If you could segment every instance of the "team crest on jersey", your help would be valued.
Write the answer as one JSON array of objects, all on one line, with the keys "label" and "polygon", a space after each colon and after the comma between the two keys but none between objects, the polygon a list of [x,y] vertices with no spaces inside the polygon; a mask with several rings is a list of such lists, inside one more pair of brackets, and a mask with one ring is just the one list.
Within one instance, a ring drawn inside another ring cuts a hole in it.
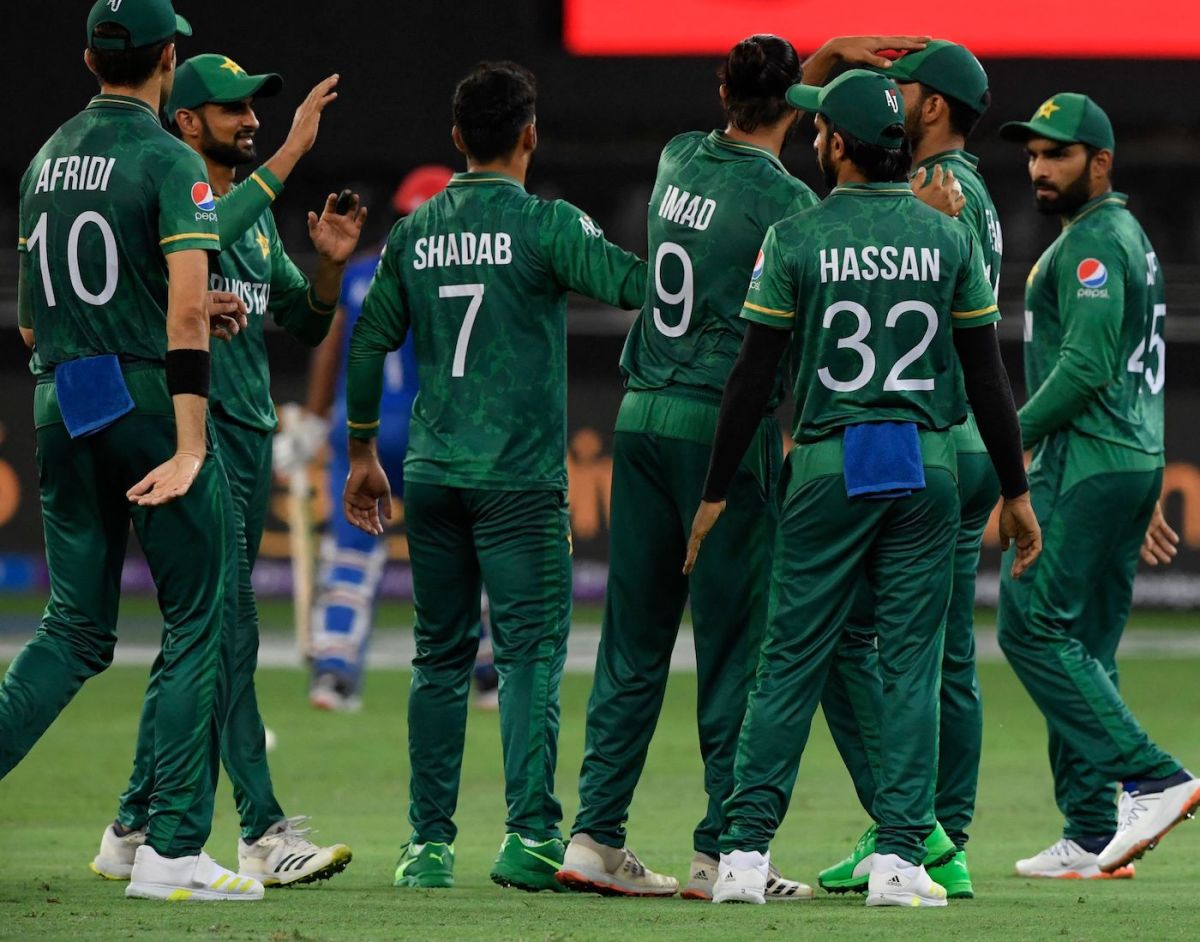
[{"label": "team crest on jersey", "polygon": [[760,249],[758,253],[754,267],[752,271],[752,280],[755,281],[759,280],[763,274],[765,261],[763,251]]},{"label": "team crest on jersey", "polygon": [[207,182],[199,181],[193,184],[191,191],[191,197],[196,206],[200,209],[207,212],[215,209],[215,199],[210,185]]},{"label": "team crest on jersey", "polygon": [[1106,284],[1108,277],[1107,269],[1101,261],[1095,258],[1086,258],[1079,263],[1076,273],[1078,281],[1084,288],[1097,289],[1102,287]]}]

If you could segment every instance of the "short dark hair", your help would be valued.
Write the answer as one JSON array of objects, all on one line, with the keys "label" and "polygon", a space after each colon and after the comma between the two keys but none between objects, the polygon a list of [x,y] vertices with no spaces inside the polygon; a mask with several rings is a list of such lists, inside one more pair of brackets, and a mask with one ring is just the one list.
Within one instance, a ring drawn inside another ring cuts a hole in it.
[{"label": "short dark hair", "polygon": [[458,129],[469,156],[478,161],[484,162],[508,155],[515,149],[522,129],[534,120],[537,94],[536,81],[532,73],[513,61],[482,62],[456,85],[452,104],[453,122]]},{"label": "short dark hair", "polygon": [[895,125],[901,142],[900,148],[889,148],[864,142],[843,129],[832,124],[827,132],[830,139],[835,132],[843,138],[846,156],[867,178],[869,182],[906,182],[911,169],[912,156],[910,143],[900,124]]},{"label": "short dark hair", "polygon": [[[921,83],[921,104],[931,95],[938,94],[946,101],[949,112],[949,126],[951,131],[967,140],[974,130],[982,116],[980,112],[958,99],[944,94],[926,85]],[[985,90],[982,103],[985,109],[991,104],[991,90]]]},{"label": "short dark hair", "polygon": [[764,125],[773,125],[793,109],[783,97],[789,87],[802,81],[802,67],[796,50],[788,40],[769,34],[755,34],[734,45],[718,72],[718,76],[726,90],[725,110],[727,119],[738,130],[749,133]]},{"label": "short dark hair", "polygon": [[[145,83],[154,73],[165,47],[176,40],[174,35],[162,41],[144,47],[128,47],[121,49],[91,48],[93,66],[100,81],[104,84],[122,87],[138,87]],[[98,23],[92,34],[97,37],[129,40],[129,31],[124,27],[114,23]]]}]

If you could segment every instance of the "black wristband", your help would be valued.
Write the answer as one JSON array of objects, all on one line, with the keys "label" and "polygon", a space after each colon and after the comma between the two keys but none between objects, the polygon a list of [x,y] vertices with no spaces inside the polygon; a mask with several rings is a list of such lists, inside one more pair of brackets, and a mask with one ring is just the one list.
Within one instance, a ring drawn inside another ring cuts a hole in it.
[{"label": "black wristband", "polygon": [[207,350],[185,349],[167,350],[165,361],[168,391],[171,396],[183,394],[197,395],[205,398],[209,396],[211,368],[211,354]]}]

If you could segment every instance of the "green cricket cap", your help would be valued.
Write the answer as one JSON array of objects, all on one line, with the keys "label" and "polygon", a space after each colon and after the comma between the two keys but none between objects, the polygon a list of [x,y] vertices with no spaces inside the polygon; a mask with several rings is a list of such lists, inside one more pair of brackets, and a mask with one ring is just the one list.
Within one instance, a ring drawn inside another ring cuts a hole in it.
[{"label": "green cricket cap", "polygon": [[[90,49],[119,50],[149,46],[172,38],[177,34],[185,36],[192,36],[192,29],[187,20],[175,13],[171,0],[96,0],[90,11],[87,22],[87,39]],[[120,26],[129,32],[128,38],[98,37],[93,34],[99,24],[112,24]]]},{"label": "green cricket cap", "polygon": [[979,60],[964,46],[945,40],[933,40],[923,49],[909,52],[896,59],[890,68],[868,67],[873,71],[886,75],[898,83],[918,82],[945,96],[960,101],[981,116],[988,107],[988,77]]},{"label": "green cricket cap", "polygon": [[181,108],[192,109],[208,103],[224,103],[240,101],[250,97],[264,97],[276,94],[284,87],[281,76],[274,73],[252,75],[227,56],[219,54],[202,54],[190,58],[177,68],[167,111],[172,116]]},{"label": "green cricket cap", "polygon": [[786,91],[787,102],[799,110],[816,112],[865,143],[892,149],[900,148],[904,139],[902,98],[896,85],[888,76],[862,69],[851,69],[824,87],[796,84]]},{"label": "green cricket cap", "polygon": [[1115,138],[1111,123],[1105,112],[1090,98],[1084,94],[1068,92],[1055,94],[1040,105],[1030,120],[1025,122],[1008,122],[1000,127],[1000,136],[1006,140],[1024,142],[1036,136],[1064,143],[1083,143],[1100,149],[1115,150]]}]

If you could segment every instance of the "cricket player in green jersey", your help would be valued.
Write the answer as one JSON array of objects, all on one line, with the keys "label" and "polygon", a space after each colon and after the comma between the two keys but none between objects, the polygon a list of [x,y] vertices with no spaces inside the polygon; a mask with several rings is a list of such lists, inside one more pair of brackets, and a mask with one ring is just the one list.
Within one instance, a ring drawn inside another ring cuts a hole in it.
[{"label": "cricket player in green jersey", "polygon": [[[1002,575],[997,638],[1011,665],[1046,718],[1056,800],[1065,820],[1062,839],[1033,857],[1016,862],[1017,873],[1027,876],[1132,876],[1132,862],[1200,804],[1200,782],[1148,737],[1120,696],[1115,655],[1130,609],[1136,566],[1143,540],[1152,543],[1165,527],[1157,507],[1164,463],[1165,304],[1163,277],[1152,245],[1110,180],[1116,142],[1109,119],[1095,102],[1080,93],[1058,93],[1042,103],[1029,121],[1004,124],[1001,136],[1024,143],[1038,211],[1061,217],[1062,232],[1035,264],[1026,282],[1025,369],[1029,398],[1019,413],[1024,443],[1034,451],[1029,480],[1035,509],[1045,525],[1045,553],[1026,579],[1016,582]],[[1116,782],[1122,783],[1119,805],[1114,802]]]},{"label": "cricket player in green jersey", "polygon": [[367,532],[379,533],[391,509],[389,485],[375,451],[384,360],[413,331],[419,382],[405,463],[405,504],[416,613],[416,647],[408,714],[411,836],[394,875],[397,887],[452,886],[456,809],[471,677],[479,632],[481,583],[490,598],[507,802],[506,834],[490,874],[494,882],[530,890],[561,888],[554,877],[562,862],[561,805],[553,792],[559,720],[559,689],[571,612],[570,532],[566,503],[566,292],[571,289],[626,310],[642,305],[646,288],[646,263],[608,242],[595,222],[567,202],[542,200],[525,192],[524,181],[537,143],[534,78],[514,63],[483,63],[458,84],[453,99],[454,144],[466,156],[468,171],[455,175],[445,190],[396,223],[351,338],[346,384],[351,466],[344,493],[347,519]]},{"label": "cricket player in green jersey", "polygon": [[[185,143],[204,158],[221,217],[222,251],[210,285],[240,295],[249,307],[249,323],[237,339],[214,350],[211,407],[218,448],[233,500],[237,553],[230,554],[224,638],[228,691],[220,749],[242,822],[238,845],[239,873],[259,880],[268,887],[326,879],[347,867],[352,854],[344,844],[321,847],[308,840],[303,817],[285,817],[272,787],[253,679],[258,646],[258,616],[251,576],[261,539],[271,484],[271,448],[275,422],[263,329],[268,312],[292,336],[310,348],[326,336],[347,259],[356,247],[365,211],[352,207],[348,216],[333,212],[331,197],[320,219],[310,213],[309,230],[320,261],[311,283],[292,262],[279,239],[270,205],[294,164],[314,143],[322,110],[335,97],[336,75],[315,87],[298,110],[288,141],[280,152],[235,189],[235,169],[256,160],[254,99],[276,94],[283,85],[278,74],[250,75],[228,56],[207,54],[193,57],[178,68],[168,109]],[[145,839],[146,813],[154,786],[154,721],[162,664],[155,665],[145,703],[132,776],[113,824],[106,828],[91,869],[111,879],[128,879],[136,849]]]},{"label": "cricket player in green jersey", "polygon": [[880,718],[879,782],[873,810],[879,821],[867,905],[945,906],[947,892],[924,871],[925,839],[934,827],[933,800],[942,638],[960,508],[952,427],[964,420],[969,395],[1006,495],[1001,536],[1019,540],[1018,573],[1036,557],[1041,535],[1029,504],[1015,409],[992,327],[999,315],[976,240],[964,226],[916,200],[905,178],[911,166],[899,89],[885,76],[856,68],[823,88],[792,86],[787,97],[794,107],[817,112],[817,158],[832,192],[823,203],[770,227],[741,314],[750,324],[725,390],[703,496],[689,542],[685,573],[693,570],[702,540],[720,521],[732,477],[752,436],[752,421],[769,403],[779,362],[789,345],[797,406],[793,448],[783,472],[780,528],[773,568],[769,627],[739,742],[713,901],[765,902],[770,841],[783,818],[807,737],[850,610],[864,583],[873,594],[885,709]]},{"label": "cricket player in green jersey", "polygon": [[[648,254],[654,266],[640,315],[631,330],[620,363],[627,387],[614,432],[610,567],[603,628],[588,713],[585,753],[580,779],[580,807],[559,880],[574,889],[616,895],[671,896],[679,881],[647,869],[625,845],[625,820],[656,724],[683,609],[690,596],[698,675],[698,723],[708,809],[697,827],[685,898],[711,900],[724,821],[721,808],[732,787],[734,752],[766,622],[767,593],[776,516],[776,484],[782,460],[779,427],[770,412],[783,397],[783,375],[756,424],[755,441],[732,484],[735,505],[698,568],[689,578],[678,571],[695,505],[701,496],[721,394],[746,329],[738,314],[758,251],[769,226],[818,202],[811,190],[788,173],[778,159],[799,115],[783,96],[802,77],[799,57],[790,43],[772,35],[754,35],[733,46],[720,71],[720,94],[728,125],[721,131],[684,133],[671,140],[663,150],[648,211]],[[865,62],[879,49],[914,46],[910,36],[839,39],[830,60]],[[811,888],[771,873],[766,892],[771,900],[811,899]]]},{"label": "cricket player in green jersey", "polygon": [[[175,36],[191,32],[167,0],[115,3],[100,1],[88,15],[86,63],[100,81],[100,94],[52,135],[31,163],[20,185],[20,321],[24,338],[33,345],[34,404],[41,496],[51,595],[37,633],[12,664],[0,689],[0,776],[18,763],[87,679],[110,665],[115,644],[122,567],[131,522],[154,577],[164,621],[152,772],[156,785],[147,805],[145,844],[137,850],[126,896],[180,900],[261,900],[262,884],[219,867],[202,849],[210,829],[217,770],[218,678],[227,553],[233,522],[225,479],[206,425],[209,367],[208,253],[219,249],[218,223],[203,160],[161,128],[157,117],[175,78]],[[222,295],[224,310],[245,308]]]},{"label": "cricket player in green jersey", "polygon": [[[935,810],[939,825],[926,840],[926,863],[934,880],[946,888],[949,898],[971,898],[973,890],[965,854],[967,830],[973,817],[982,741],[982,707],[975,661],[974,622],[975,584],[984,529],[999,497],[999,483],[971,413],[964,424],[954,427],[961,514],[953,558],[953,577],[942,664],[940,729]],[[913,149],[913,188],[918,192],[941,171],[956,182],[966,198],[958,216],[978,239],[988,280],[996,291],[1003,247],[997,212],[978,169],[978,159],[964,149],[970,133],[991,102],[987,75],[978,60],[964,46],[936,39],[921,50],[907,53],[885,71],[904,96],[906,130]],[[856,612],[829,676],[821,706],[866,812],[872,814],[879,761],[879,716],[883,709],[872,615],[860,620]],[[875,834],[872,824],[846,859],[820,873],[819,884],[830,892],[866,891]]]}]

